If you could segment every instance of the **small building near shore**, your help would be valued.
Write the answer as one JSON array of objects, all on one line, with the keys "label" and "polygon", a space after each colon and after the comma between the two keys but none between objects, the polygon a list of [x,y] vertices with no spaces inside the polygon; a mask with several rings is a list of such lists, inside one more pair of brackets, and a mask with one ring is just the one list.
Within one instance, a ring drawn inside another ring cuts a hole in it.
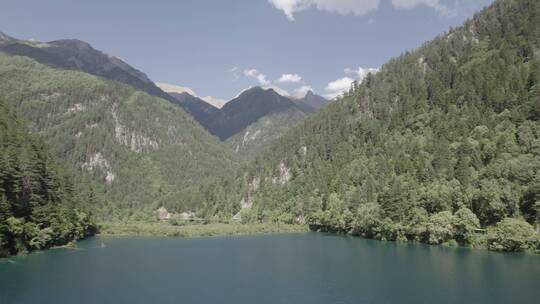
[{"label": "small building near shore", "polygon": [[195,219],[195,213],[191,211],[187,211],[185,212],[181,212],[183,213],[179,214],[179,218],[183,220],[191,220]]},{"label": "small building near shore", "polygon": [[156,211],[157,213],[158,219],[163,221],[171,219],[171,215],[167,210],[166,208],[162,206]]}]

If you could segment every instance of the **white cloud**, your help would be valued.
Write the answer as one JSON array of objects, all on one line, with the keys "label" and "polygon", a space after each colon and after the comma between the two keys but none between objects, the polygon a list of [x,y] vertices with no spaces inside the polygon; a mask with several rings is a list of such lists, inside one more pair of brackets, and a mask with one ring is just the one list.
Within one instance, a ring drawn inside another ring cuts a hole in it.
[{"label": "white cloud", "polygon": [[194,90],[190,89],[191,88],[165,83],[156,83],[157,86],[164,91],[168,93],[176,93],[180,94],[185,92],[193,96],[197,97],[197,95]]},{"label": "white cloud", "polygon": [[277,82],[282,83],[296,83],[301,81],[303,79],[297,74],[283,74],[277,81]]},{"label": "white cloud", "polygon": [[246,70],[244,71],[244,75],[248,77],[254,78],[260,85],[265,86],[270,84],[270,82],[266,79],[266,75],[261,73],[255,69],[249,69],[251,70]]},{"label": "white cloud", "polygon": [[[442,15],[447,15],[451,14],[451,10],[446,6],[442,4],[440,0],[392,0],[392,5],[397,9],[412,9],[420,5],[425,5],[434,9]],[[455,1],[455,7],[459,4]]]},{"label": "white cloud", "polygon": [[196,92],[190,88],[166,83],[156,83],[157,86],[167,93],[179,93],[177,94],[187,93],[191,95],[192,96],[199,98],[208,103],[218,108],[221,108],[228,101],[222,100],[224,99],[217,98],[210,96],[202,97],[198,96]]},{"label": "white cloud", "polygon": [[312,87],[308,85],[305,85],[298,88],[293,91],[293,96],[297,98],[303,98],[309,91],[313,91],[313,89]]},{"label": "white cloud", "polygon": [[[361,16],[378,9],[382,0],[267,0],[286,15],[289,20],[293,21],[295,13],[314,7],[319,10],[345,15],[350,14]],[[395,9],[412,9],[422,5],[428,6],[436,11],[441,15],[446,16],[452,16],[456,15],[459,7],[470,0],[458,0],[446,1],[453,3],[451,9],[449,5],[443,4],[443,0],[390,0]]]},{"label": "white cloud", "polygon": [[228,101],[218,98],[216,98],[211,96],[208,96],[204,97],[200,97],[201,99],[217,108],[222,108],[227,102]]},{"label": "white cloud", "polygon": [[307,9],[311,7],[315,7],[319,10],[337,13],[344,15],[348,14],[363,15],[378,8],[380,0],[269,0],[275,7],[283,12],[290,20],[294,20],[294,13]]},{"label": "white cloud", "polygon": [[380,71],[376,68],[364,68],[360,67],[356,69],[348,68],[344,69],[344,71],[347,76],[336,80],[329,83],[325,89],[326,93],[325,97],[332,99],[340,95],[349,90],[353,81],[357,80],[360,84],[366,76],[371,73],[374,74]]},{"label": "white cloud", "polygon": [[357,69],[346,68],[344,71],[347,75],[353,76],[357,78],[360,83],[369,73],[376,74],[379,70],[376,68],[364,68],[360,67]]},{"label": "white cloud", "polygon": [[231,68],[227,71],[232,74],[233,78],[233,81],[235,81],[239,79],[239,74],[238,76],[239,68],[235,66]]},{"label": "white cloud", "polygon": [[262,88],[267,89],[272,89],[278,93],[280,95],[288,97],[290,96],[290,93],[286,90],[277,86],[273,85],[268,85],[270,86],[265,86]]},{"label": "white cloud", "polygon": [[316,6],[319,10],[321,10],[338,13],[344,15],[351,13],[358,16],[363,15],[367,13],[377,9],[379,5],[380,0],[315,0]]},{"label": "white cloud", "polygon": [[[297,74],[282,74],[280,78],[274,81],[267,80],[267,76],[256,69],[248,69],[244,71],[244,75],[254,79],[258,82],[259,86],[265,89],[272,89],[282,96],[291,97],[303,97],[310,90],[312,90],[312,87],[304,83],[301,76]],[[283,84],[293,84],[295,83],[302,86],[294,90],[292,94],[278,85]]]},{"label": "white cloud", "polygon": [[[279,94],[283,96],[289,97],[290,96],[289,92],[277,86],[271,85],[267,85],[269,86],[261,86],[261,88],[266,89],[272,89],[278,93]],[[236,98],[246,91],[251,89],[254,87],[248,87],[243,89],[233,98]]]},{"label": "white cloud", "polygon": [[349,90],[354,79],[353,79],[349,77],[344,77],[339,79],[338,79],[329,83],[325,89],[326,92],[325,97],[331,99],[335,98],[340,95]]}]

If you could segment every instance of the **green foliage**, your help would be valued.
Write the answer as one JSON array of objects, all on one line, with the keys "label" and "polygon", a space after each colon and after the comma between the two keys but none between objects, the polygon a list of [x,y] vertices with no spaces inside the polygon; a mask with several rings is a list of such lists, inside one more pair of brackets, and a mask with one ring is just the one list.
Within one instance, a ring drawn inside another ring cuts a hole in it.
[{"label": "green foliage", "polygon": [[[360,84],[354,84],[350,91],[282,136],[240,170],[236,177],[200,188],[203,193],[200,212],[207,218],[231,216],[240,210],[240,200],[251,197],[258,221],[278,222],[282,219],[298,221],[307,218],[312,227],[332,231],[349,232],[371,238],[418,241],[437,244],[449,242],[479,246],[485,243],[480,235],[483,229],[510,217],[523,217],[531,225],[539,226],[540,126],[539,116],[540,94],[540,2],[535,0],[499,0],[459,28],[453,29],[414,51],[391,60],[375,75],[370,75]],[[318,200],[318,204],[305,203]],[[256,180],[258,187],[251,187]]]},{"label": "green foliage", "polygon": [[480,228],[480,223],[476,215],[469,209],[465,207],[461,207],[454,215],[454,222],[453,224],[455,228],[456,239],[463,244],[470,244],[476,230]]},{"label": "green foliage", "polygon": [[4,103],[0,101],[0,257],[18,253],[60,245],[94,234],[96,229],[91,213],[93,206],[88,206],[84,196],[85,191],[74,191],[74,186],[71,181],[72,176],[64,172],[53,160],[43,142],[37,137],[30,135],[19,119],[14,114]]},{"label": "green foliage", "polygon": [[231,152],[210,135],[180,108],[167,101],[136,90],[132,87],[79,72],[54,69],[40,64],[26,57],[9,56],[0,52],[0,98],[15,109],[29,122],[30,131],[37,133],[50,145],[52,154],[65,163],[80,183],[90,184],[94,201],[100,203],[99,216],[103,219],[136,218],[141,210],[149,214],[163,204],[170,210],[179,211],[194,209],[190,188],[208,178],[227,174],[238,164]]},{"label": "green foliage", "polygon": [[282,135],[288,130],[295,126],[305,119],[308,115],[295,107],[278,112],[269,114],[252,123],[242,131],[230,137],[225,141],[235,152],[244,157],[248,158],[252,158],[260,151]]},{"label": "green foliage", "polygon": [[513,218],[506,218],[488,230],[488,248],[492,250],[505,251],[531,251],[536,249],[540,249],[540,239],[530,224],[522,220]]},{"label": "green foliage", "polygon": [[379,227],[381,226],[383,212],[380,207],[377,203],[369,203],[360,205],[355,215],[355,219],[352,224],[353,234],[361,235],[365,237],[369,237],[372,238],[377,236]]},{"label": "green foliage", "polygon": [[450,211],[444,211],[437,213],[430,216],[427,228],[428,235],[429,233],[428,243],[433,244],[440,244],[444,243],[453,239],[455,233],[454,224],[454,217]]},{"label": "green foliage", "polygon": [[101,227],[100,234],[105,235],[134,235],[157,236],[186,237],[198,237],[228,235],[242,235],[272,233],[287,233],[308,232],[308,227],[304,225],[270,224],[271,223],[259,224],[251,224],[247,225],[239,224],[231,224],[219,223],[199,225],[195,224],[181,225],[172,225],[166,222],[141,222],[131,221],[127,223],[104,223]]}]

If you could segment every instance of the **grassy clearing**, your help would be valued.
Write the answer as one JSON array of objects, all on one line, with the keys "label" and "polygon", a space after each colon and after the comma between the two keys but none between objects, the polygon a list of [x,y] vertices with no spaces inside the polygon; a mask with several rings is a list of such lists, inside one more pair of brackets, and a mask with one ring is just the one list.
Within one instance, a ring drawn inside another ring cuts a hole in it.
[{"label": "grassy clearing", "polygon": [[259,234],[282,233],[292,233],[309,232],[308,226],[300,225],[270,224],[251,224],[247,225],[239,224],[224,224],[220,223],[210,224],[194,224],[179,226],[172,225],[166,222],[128,222],[126,223],[102,223],[100,226],[100,235],[128,235],[151,236],[197,237],[206,236],[239,235]]}]

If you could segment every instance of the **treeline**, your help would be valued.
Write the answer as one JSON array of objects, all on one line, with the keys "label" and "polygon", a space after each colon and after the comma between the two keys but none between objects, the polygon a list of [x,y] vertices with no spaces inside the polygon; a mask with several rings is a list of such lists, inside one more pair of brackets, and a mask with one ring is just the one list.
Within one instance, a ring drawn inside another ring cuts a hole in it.
[{"label": "treeline", "polygon": [[36,136],[30,134],[22,122],[4,103],[0,100],[0,257],[64,244],[94,234],[96,230],[91,211],[95,204],[91,192],[73,183],[72,177],[56,164],[50,155],[43,141]]},{"label": "treeline", "polygon": [[[405,54],[384,65],[378,74],[368,76],[361,84],[355,83],[349,92],[275,142],[234,179],[201,187],[200,215],[221,218],[239,211],[244,222],[305,222],[322,229],[356,234],[379,239],[426,242],[431,244],[452,243],[487,247],[494,250],[537,250],[540,243],[538,234],[540,207],[540,2],[535,0],[499,0],[461,27],[440,36],[413,52]],[[241,210],[241,199],[254,203],[252,207]]]},{"label": "treeline", "polygon": [[57,69],[40,64],[27,57],[6,55],[0,51],[0,99],[17,111],[27,121],[30,131],[39,135],[49,146],[52,154],[75,173],[75,177],[91,185],[99,202],[97,217],[102,221],[153,219],[155,210],[164,204],[176,204],[185,210],[191,207],[183,204],[184,200],[171,197],[171,193],[198,183],[208,176],[226,175],[236,169],[238,161],[234,153],[209,134],[180,108],[167,101],[136,90],[132,87],[80,72]]}]

